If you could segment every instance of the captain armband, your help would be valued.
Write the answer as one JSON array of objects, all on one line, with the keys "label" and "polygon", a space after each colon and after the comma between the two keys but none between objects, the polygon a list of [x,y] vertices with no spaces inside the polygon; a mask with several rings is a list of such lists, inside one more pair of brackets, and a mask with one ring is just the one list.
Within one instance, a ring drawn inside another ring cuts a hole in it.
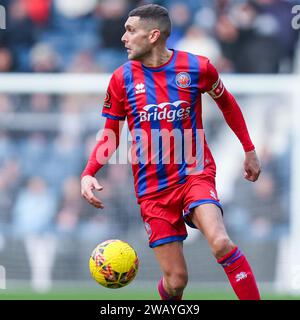
[{"label": "captain armband", "polygon": [[218,78],[218,79],[213,85],[211,90],[207,92],[213,99],[216,99],[220,97],[223,93],[225,89],[224,85],[220,78]]}]

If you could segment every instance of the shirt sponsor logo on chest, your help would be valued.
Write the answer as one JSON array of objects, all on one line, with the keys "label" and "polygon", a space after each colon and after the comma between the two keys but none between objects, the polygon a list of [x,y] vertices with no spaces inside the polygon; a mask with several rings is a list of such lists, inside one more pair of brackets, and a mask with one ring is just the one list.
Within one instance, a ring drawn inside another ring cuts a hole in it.
[{"label": "shirt sponsor logo on chest", "polygon": [[188,118],[190,115],[191,108],[189,102],[183,100],[179,100],[174,102],[165,102],[158,104],[149,104],[143,107],[143,111],[139,112],[140,122],[149,121],[167,120],[169,122],[182,120]]}]

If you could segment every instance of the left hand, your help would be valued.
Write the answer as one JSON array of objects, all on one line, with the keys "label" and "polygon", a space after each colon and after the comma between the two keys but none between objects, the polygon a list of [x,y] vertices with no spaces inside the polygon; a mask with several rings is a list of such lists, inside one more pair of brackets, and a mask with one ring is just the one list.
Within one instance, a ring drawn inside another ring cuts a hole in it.
[{"label": "left hand", "polygon": [[255,182],[258,178],[260,174],[261,170],[260,163],[255,151],[256,150],[251,150],[253,151],[246,152],[245,155],[244,168],[245,172],[244,174],[244,178],[252,182]]}]

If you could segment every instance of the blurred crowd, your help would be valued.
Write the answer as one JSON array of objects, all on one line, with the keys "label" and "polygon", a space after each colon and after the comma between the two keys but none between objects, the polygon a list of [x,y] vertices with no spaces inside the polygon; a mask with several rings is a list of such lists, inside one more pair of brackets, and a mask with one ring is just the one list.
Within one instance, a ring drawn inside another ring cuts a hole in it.
[{"label": "blurred crowd", "polygon": [[[72,268],[76,270],[82,266],[78,263],[74,268],[74,259],[80,259],[79,245],[84,248],[83,252],[88,255],[96,244],[111,238],[129,239],[143,233],[142,225],[134,194],[132,179],[130,175],[130,165],[107,165],[101,172],[101,184],[105,185],[100,197],[106,206],[104,211],[94,208],[82,199],[80,189],[80,175],[96,142],[95,133],[102,125],[98,119],[98,128],[92,127],[88,131],[80,130],[76,133],[76,120],[67,125],[68,117],[84,118],[83,112],[66,110],[62,109],[58,114],[51,110],[60,109],[60,105],[54,104],[38,112],[44,113],[44,117],[37,118],[38,122],[45,123],[50,117],[54,115],[54,122],[66,121],[64,128],[50,126],[38,129],[34,127],[31,119],[26,123],[26,117],[33,118],[36,114],[18,112],[24,122],[24,126],[20,125],[13,128],[0,129],[0,261],[6,266],[9,271],[8,277],[25,279],[29,276],[26,271],[29,267],[32,288],[39,291],[46,291],[51,289],[53,265],[62,265],[58,271],[65,281],[66,271]],[[19,256],[25,253],[26,261],[21,263],[11,252],[12,250]],[[37,95],[27,101],[48,99],[49,96]],[[31,123],[32,129],[25,127]],[[84,256],[85,263],[88,256]],[[58,99],[53,99],[57,104]],[[83,111],[86,116],[88,111]],[[84,271],[89,269],[84,266]],[[9,113],[14,117],[15,113]],[[83,272],[81,268],[80,278]]]},{"label": "blurred crowd", "polygon": [[128,12],[136,6],[150,2],[166,6],[169,10],[172,22],[172,33],[168,43],[168,47],[185,50],[208,56],[216,65],[220,72],[253,73],[266,73],[293,72],[299,31],[293,29],[291,23],[293,16],[291,12],[293,6],[298,1],[270,0],[198,0],[173,1],[111,0],[63,0],[2,0],[0,4],[6,8],[7,30],[0,30],[0,72],[111,72],[122,63],[126,61],[126,53],[120,40]]},{"label": "blurred crowd", "polygon": [[88,204],[80,196],[80,175],[95,143],[95,133],[89,135],[85,133],[80,138],[55,129],[52,131],[35,130],[26,132],[18,130],[0,130],[0,234],[15,236],[20,239],[29,234],[43,234],[52,233],[62,237],[75,236],[89,240],[104,240],[107,236],[128,235],[130,226],[132,230],[139,226],[139,212],[135,201],[133,185],[130,180],[130,166],[121,164],[107,165],[101,172],[101,183],[106,186],[100,194],[107,208],[104,213]]}]

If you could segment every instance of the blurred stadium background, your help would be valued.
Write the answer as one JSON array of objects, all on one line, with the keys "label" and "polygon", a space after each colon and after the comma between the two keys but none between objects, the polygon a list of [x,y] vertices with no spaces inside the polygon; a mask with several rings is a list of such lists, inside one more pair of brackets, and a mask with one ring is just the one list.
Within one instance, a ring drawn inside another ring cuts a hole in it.
[{"label": "blurred stadium background", "polygon": [[[129,9],[149,1],[119,0],[1,0],[0,4],[6,13],[6,30],[0,30],[0,263],[0,288],[0,299],[60,299],[158,299],[156,285],[160,272],[154,260],[135,200],[130,165],[118,164],[106,166],[98,175],[105,188],[101,193],[106,209],[100,212],[87,204],[80,197],[80,174],[96,141],[96,136],[104,121],[100,115],[102,103],[110,75],[127,58],[120,39]],[[224,121],[215,104],[204,96],[204,125],[207,137],[217,164],[217,186],[225,214],[224,219],[232,239],[238,243],[249,259],[265,299],[298,299],[300,290],[299,219],[298,197],[300,193],[298,164],[300,157],[298,120],[299,116],[300,50],[298,29],[292,26],[292,8],[300,1],[264,0],[245,1],[241,0],[187,0],[183,1],[150,1],[168,7],[174,25],[168,46],[208,56],[222,74],[225,85],[234,93],[242,109],[262,163],[261,178],[254,184],[244,181],[242,168],[243,158],[242,148]],[[140,270],[136,279],[128,288],[110,290],[99,287],[90,277],[88,267],[89,255],[98,242],[112,238],[119,238],[133,244],[140,258]],[[186,291],[186,299],[235,299],[223,272],[215,262],[202,235],[189,229],[189,236],[184,245],[190,273],[190,283]]]}]

